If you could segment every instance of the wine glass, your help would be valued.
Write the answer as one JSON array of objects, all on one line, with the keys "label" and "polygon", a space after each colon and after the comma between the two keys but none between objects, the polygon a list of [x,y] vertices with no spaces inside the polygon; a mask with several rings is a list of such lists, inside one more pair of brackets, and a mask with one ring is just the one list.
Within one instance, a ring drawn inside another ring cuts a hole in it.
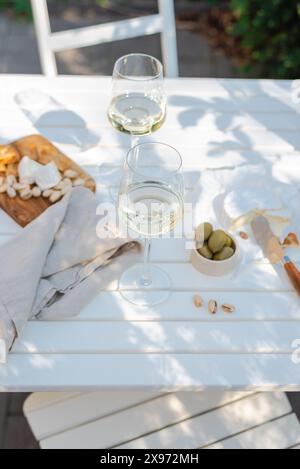
[{"label": "wine glass", "polygon": [[132,148],[137,143],[140,136],[149,135],[160,128],[164,123],[166,116],[166,96],[164,86],[163,71],[163,67],[160,61],[153,57],[143,54],[130,54],[118,59],[114,67],[112,90],[112,97],[108,111],[108,117],[113,127],[122,132],[132,136]]},{"label": "wine glass", "polygon": [[144,263],[138,264],[132,267],[123,274],[119,282],[119,289],[124,297],[132,303],[143,306],[156,305],[166,300],[170,293],[171,281],[167,273],[150,263],[151,239],[172,231],[178,221],[183,217],[184,189],[182,170],[182,160],[179,152],[167,144],[150,142],[137,145],[128,152],[120,187],[118,199],[119,218],[132,230],[146,238]]}]

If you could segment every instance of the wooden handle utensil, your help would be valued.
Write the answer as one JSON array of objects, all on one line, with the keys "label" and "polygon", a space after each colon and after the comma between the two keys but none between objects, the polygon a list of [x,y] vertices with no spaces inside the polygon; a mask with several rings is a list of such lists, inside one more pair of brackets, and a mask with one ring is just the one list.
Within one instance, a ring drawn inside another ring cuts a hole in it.
[{"label": "wooden handle utensil", "polygon": [[283,261],[283,265],[288,276],[299,296],[300,296],[300,273],[296,266],[295,265],[290,259],[288,256],[284,256]]},{"label": "wooden handle utensil", "polygon": [[280,263],[282,264],[293,286],[300,297],[300,273],[295,265],[288,256],[286,256],[283,248],[280,244],[278,239],[272,231],[268,221],[265,217],[259,216],[254,219],[251,224],[254,236],[259,246],[261,247],[264,254],[269,260],[273,265]]}]

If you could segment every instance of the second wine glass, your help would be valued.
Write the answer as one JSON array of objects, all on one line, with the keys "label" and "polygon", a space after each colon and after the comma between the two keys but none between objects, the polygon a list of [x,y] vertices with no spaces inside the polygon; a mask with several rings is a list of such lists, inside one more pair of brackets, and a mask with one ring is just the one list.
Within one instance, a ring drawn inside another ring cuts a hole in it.
[{"label": "second wine glass", "polygon": [[130,229],[146,238],[144,264],[137,264],[123,274],[119,282],[119,288],[122,295],[132,303],[143,306],[156,305],[166,300],[170,294],[171,280],[166,272],[149,262],[151,243],[151,238],[159,237],[172,231],[183,214],[184,190],[181,155],[169,145],[152,142],[138,145],[130,150],[127,156],[119,192],[118,205],[120,217]]},{"label": "second wine glass", "polygon": [[148,135],[157,130],[163,125],[166,115],[166,96],[164,86],[163,71],[163,67],[160,61],[153,57],[143,54],[131,54],[120,58],[115,65],[113,74],[112,97],[108,112],[108,117],[113,127],[122,132],[131,135],[135,144],[138,137]]}]

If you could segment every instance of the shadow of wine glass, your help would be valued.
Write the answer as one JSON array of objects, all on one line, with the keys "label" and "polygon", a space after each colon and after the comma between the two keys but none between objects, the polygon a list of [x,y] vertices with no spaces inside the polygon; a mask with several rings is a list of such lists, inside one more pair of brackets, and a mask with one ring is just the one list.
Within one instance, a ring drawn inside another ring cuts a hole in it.
[{"label": "shadow of wine glass", "polygon": [[38,132],[42,134],[53,142],[72,145],[76,147],[79,151],[85,151],[96,145],[100,141],[100,136],[87,127],[87,124],[83,118],[75,112],[68,109],[61,103],[54,98],[43,91],[33,89],[29,89],[17,93],[14,98],[16,103]]}]

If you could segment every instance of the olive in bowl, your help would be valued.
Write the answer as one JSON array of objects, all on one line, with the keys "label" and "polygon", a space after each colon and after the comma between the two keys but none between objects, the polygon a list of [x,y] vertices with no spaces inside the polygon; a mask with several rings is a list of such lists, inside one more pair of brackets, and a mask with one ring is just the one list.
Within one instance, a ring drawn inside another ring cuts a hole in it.
[{"label": "olive in bowl", "polygon": [[235,238],[230,234],[220,229],[214,230],[213,226],[210,223],[206,222],[199,225],[196,229],[195,234],[196,248],[191,253],[191,262],[196,269],[202,273],[213,276],[220,276],[225,275],[233,271],[237,267],[240,257],[240,251],[239,246]]}]

